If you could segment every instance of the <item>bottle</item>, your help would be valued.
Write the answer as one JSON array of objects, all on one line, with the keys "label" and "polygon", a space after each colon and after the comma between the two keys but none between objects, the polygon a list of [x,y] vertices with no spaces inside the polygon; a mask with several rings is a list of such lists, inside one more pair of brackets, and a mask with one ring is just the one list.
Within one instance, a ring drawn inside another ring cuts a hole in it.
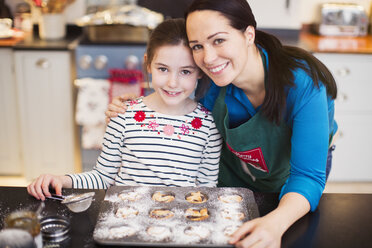
[{"label": "bottle", "polygon": [[17,3],[16,8],[14,20],[14,27],[25,32],[32,33],[33,29],[33,22],[31,12],[31,8],[29,4],[25,2],[19,4],[18,5]]}]

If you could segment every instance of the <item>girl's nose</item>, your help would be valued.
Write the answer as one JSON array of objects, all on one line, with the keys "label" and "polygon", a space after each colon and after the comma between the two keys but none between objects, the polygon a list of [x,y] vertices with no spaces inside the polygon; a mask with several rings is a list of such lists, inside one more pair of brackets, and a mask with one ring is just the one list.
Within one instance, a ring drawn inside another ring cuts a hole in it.
[{"label": "girl's nose", "polygon": [[169,77],[167,85],[168,85],[168,87],[172,88],[176,88],[178,85],[178,79],[177,75],[174,74],[176,73],[172,73]]}]

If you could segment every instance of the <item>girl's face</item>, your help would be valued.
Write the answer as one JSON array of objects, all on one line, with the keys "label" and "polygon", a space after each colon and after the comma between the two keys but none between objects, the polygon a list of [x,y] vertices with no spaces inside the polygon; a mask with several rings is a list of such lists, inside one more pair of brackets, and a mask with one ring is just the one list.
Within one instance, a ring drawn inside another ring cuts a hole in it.
[{"label": "girl's face", "polygon": [[182,107],[185,102],[193,92],[196,86],[200,71],[197,67],[194,61],[189,47],[182,44],[177,45],[167,45],[159,47],[156,51],[150,65],[147,68],[148,72],[152,74],[152,85],[160,100],[164,104],[168,106],[177,107],[177,106]]},{"label": "girl's face", "polygon": [[249,45],[253,44],[254,40],[251,32],[255,30],[251,27],[247,28],[247,31],[243,33],[229,25],[229,20],[216,11],[203,10],[193,12],[188,15],[186,25],[187,33],[195,62],[218,86],[225,86],[231,83],[238,84],[244,81],[249,70],[248,62],[248,49]]}]

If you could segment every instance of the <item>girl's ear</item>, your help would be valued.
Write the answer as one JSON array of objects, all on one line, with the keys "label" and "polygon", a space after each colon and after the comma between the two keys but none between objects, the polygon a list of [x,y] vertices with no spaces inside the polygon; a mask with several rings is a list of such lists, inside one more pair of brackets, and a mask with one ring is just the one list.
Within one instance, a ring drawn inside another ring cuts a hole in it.
[{"label": "girl's ear", "polygon": [[252,26],[248,26],[244,32],[244,33],[245,38],[246,36],[247,44],[250,45],[254,44],[255,38],[255,28]]},{"label": "girl's ear", "polygon": [[144,55],[144,64],[146,68],[146,71],[149,73],[151,73],[151,69],[149,63],[148,65],[147,60],[148,58],[146,52]]}]

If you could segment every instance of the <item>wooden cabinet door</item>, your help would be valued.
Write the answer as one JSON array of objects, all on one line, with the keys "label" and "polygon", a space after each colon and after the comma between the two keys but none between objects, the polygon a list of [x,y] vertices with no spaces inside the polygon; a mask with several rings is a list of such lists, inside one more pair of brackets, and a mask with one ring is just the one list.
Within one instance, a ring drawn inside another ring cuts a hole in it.
[{"label": "wooden cabinet door", "polygon": [[70,53],[66,51],[15,51],[15,64],[16,78],[19,95],[19,102],[22,137],[22,144],[25,168],[24,173],[27,179],[33,178],[43,173],[47,173],[62,174],[74,172],[74,135],[73,112],[72,85],[70,62]]},{"label": "wooden cabinet door", "polygon": [[22,166],[20,142],[19,129],[19,122],[18,117],[19,117],[17,101],[16,88],[12,66],[13,68],[13,51],[9,48],[1,48],[0,51],[0,114],[1,118],[0,125],[0,175],[22,175]]}]

